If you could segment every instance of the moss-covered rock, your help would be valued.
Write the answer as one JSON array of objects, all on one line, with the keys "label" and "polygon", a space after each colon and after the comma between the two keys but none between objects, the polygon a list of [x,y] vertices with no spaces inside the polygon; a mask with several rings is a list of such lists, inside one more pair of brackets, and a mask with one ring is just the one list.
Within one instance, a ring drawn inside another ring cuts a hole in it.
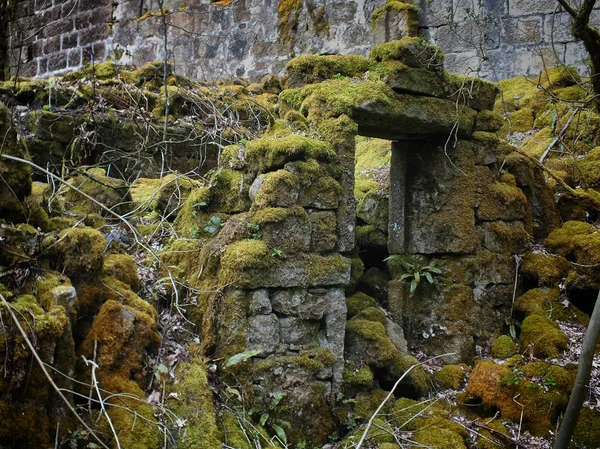
[{"label": "moss-covered rock", "polygon": [[59,255],[58,262],[58,268],[71,278],[77,280],[83,279],[91,276],[102,268],[103,258],[107,243],[102,233],[94,229],[88,228],[73,228],[64,230],[60,233],[60,237],[55,244],[48,248],[48,251],[54,251],[53,246]]},{"label": "moss-covered rock", "polygon": [[115,278],[124,283],[130,286],[132,290],[136,291],[140,289],[140,280],[135,261],[129,256],[125,254],[109,254],[103,259],[102,275]]},{"label": "moss-covered rock", "polygon": [[482,220],[521,220],[525,216],[527,204],[527,199],[523,192],[520,188],[499,182],[487,185],[485,190],[480,197],[479,206],[477,209],[477,217]]},{"label": "moss-covered rock", "polygon": [[490,356],[495,358],[502,359],[506,359],[515,355],[517,351],[515,343],[511,337],[506,335],[502,335],[494,339],[491,346],[490,351]]},{"label": "moss-covered rock", "polygon": [[351,318],[359,313],[363,310],[370,307],[376,307],[377,303],[375,299],[362,292],[358,292],[347,298],[347,310],[348,318]]},{"label": "moss-covered rock", "polygon": [[428,43],[425,39],[416,37],[406,37],[401,39],[384,43],[374,48],[371,52],[370,57],[378,62],[390,60],[400,61],[410,67],[419,68],[423,68],[438,72],[443,71],[444,58],[443,54],[439,48]]},{"label": "moss-covered rock", "polygon": [[[97,203],[99,203],[116,213],[123,214],[131,210],[131,197],[129,193],[129,187],[124,181],[106,176],[104,169],[94,168],[80,174],[67,180],[70,185],[74,186],[77,190],[71,188],[67,186],[61,188],[60,193],[66,203],[65,207],[72,211],[83,215],[93,213],[98,213],[113,218],[113,216]],[[90,199],[78,192],[78,190],[82,192],[94,200]]]},{"label": "moss-covered rock", "polygon": [[[470,376],[467,388],[467,392],[482,399],[486,405],[496,407],[500,412],[502,417],[519,423],[522,417],[524,428],[528,428],[534,435],[545,435],[549,431],[554,429],[554,424],[560,411],[567,405],[567,394],[556,387],[552,386],[547,391],[541,386],[522,377],[504,365],[498,365],[490,361],[483,360],[477,363]],[[518,403],[512,399],[518,395]]]},{"label": "moss-covered rock", "polygon": [[554,285],[559,281],[567,276],[568,271],[570,267],[568,262],[564,257],[543,253],[528,252],[524,254],[521,269],[522,273],[535,279],[540,286],[550,286]]},{"label": "moss-covered rock", "polygon": [[442,368],[435,372],[434,377],[438,384],[443,388],[448,388],[458,390],[462,387],[465,381],[465,376],[470,372],[470,368],[464,364],[452,364],[443,366]]},{"label": "moss-covered rock", "polygon": [[288,76],[286,84],[286,88],[295,88],[319,82],[336,77],[358,77],[364,74],[370,67],[372,61],[360,56],[324,55],[326,56],[305,56],[294,58],[287,64],[286,69]]},{"label": "moss-covered rock", "polygon": [[297,204],[300,186],[300,182],[296,175],[286,170],[278,170],[258,177],[250,188],[250,198],[253,200],[255,207],[290,207]]},{"label": "moss-covered rock", "polygon": [[245,157],[249,165],[255,167],[258,173],[262,173],[278,169],[283,168],[286,163],[294,161],[303,160],[314,159],[321,162],[331,162],[335,160],[335,154],[330,146],[324,142],[295,134],[292,134],[287,136],[279,138],[273,138],[268,136],[248,142]]},{"label": "moss-covered rock", "polygon": [[222,440],[221,433],[218,428],[215,408],[213,402],[211,389],[209,385],[204,360],[196,357],[189,361],[178,365],[175,375],[178,381],[172,388],[168,403],[169,409],[180,419],[185,421],[185,427],[176,430],[176,436],[178,447],[187,448],[212,449],[220,446]]},{"label": "moss-covered rock", "polygon": [[530,348],[536,357],[558,357],[568,346],[568,339],[563,331],[559,327],[557,323],[544,316],[534,314],[528,316],[522,323],[520,338],[521,349]]}]

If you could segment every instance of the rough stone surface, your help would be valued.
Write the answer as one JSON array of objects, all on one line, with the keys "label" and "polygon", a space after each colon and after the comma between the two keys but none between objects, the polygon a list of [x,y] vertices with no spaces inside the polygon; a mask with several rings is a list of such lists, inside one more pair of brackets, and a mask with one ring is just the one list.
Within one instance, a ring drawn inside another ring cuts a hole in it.
[{"label": "rough stone surface", "polygon": [[280,341],[279,323],[275,314],[269,314],[265,315],[257,315],[251,318],[249,322],[248,339],[247,350],[262,350],[262,355],[266,355],[274,352]]},{"label": "rough stone surface", "polygon": [[270,302],[268,290],[264,289],[260,289],[255,291],[251,294],[248,313],[251,315],[261,315],[270,314],[272,310],[271,302]]},{"label": "rough stone surface", "polygon": [[[166,17],[169,24],[168,42],[177,73],[203,79],[212,79],[224,76],[248,76],[258,79],[269,73],[280,74],[292,54],[367,54],[375,43],[405,36],[412,20],[407,12],[387,11],[379,16],[373,32],[371,20],[373,11],[385,4],[384,0],[351,0],[344,2],[310,1],[311,8],[302,3],[296,19],[292,10],[286,25],[276,3],[259,0],[246,0],[225,5],[219,2],[190,1],[183,10],[176,0],[166,0],[164,6],[174,13]],[[414,1],[418,9],[419,34],[440,47],[446,57],[446,68],[453,72],[475,74],[494,80],[520,75],[536,75],[546,67],[557,63],[574,64],[580,69],[587,70],[584,47],[571,36],[569,15],[560,9],[554,0],[500,0],[481,4],[463,0]],[[148,13],[139,20],[139,5],[134,2],[81,2],[70,7],[67,2],[20,1],[19,15],[9,20],[9,64],[13,75],[21,58],[20,73],[26,76],[48,76],[81,67],[85,63],[116,59],[121,63],[138,65],[163,59],[162,22],[155,7],[148,5]],[[598,26],[600,7],[592,15],[592,25]],[[536,45],[536,52],[531,52],[531,45]]]}]

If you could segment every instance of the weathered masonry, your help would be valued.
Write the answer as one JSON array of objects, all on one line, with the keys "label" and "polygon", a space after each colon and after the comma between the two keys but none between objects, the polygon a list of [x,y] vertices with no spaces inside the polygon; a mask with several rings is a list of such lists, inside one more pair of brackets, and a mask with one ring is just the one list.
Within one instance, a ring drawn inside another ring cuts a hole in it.
[{"label": "weathered masonry", "polygon": [[[393,28],[407,26],[441,48],[446,55],[446,68],[452,72],[478,74],[488,79],[496,80],[520,74],[538,74],[543,68],[562,63],[585,69],[586,50],[570,35],[570,18],[557,4],[556,0],[438,0],[410,0],[406,2],[378,0],[327,1],[323,0],[225,0],[221,1],[193,0],[182,5],[180,1],[166,0],[167,56],[178,73],[200,79],[214,79],[231,76],[259,77],[268,73],[278,74],[293,56],[307,54],[367,54],[373,45],[394,38]],[[165,58],[164,22],[157,0],[125,0],[92,2],[88,0],[4,0],[6,10],[0,20],[0,48],[7,46],[7,54],[2,64],[8,77],[17,73],[30,77],[41,77],[64,73],[88,63],[113,59],[122,63],[140,65]],[[598,8],[592,15],[592,24],[598,23]]]}]

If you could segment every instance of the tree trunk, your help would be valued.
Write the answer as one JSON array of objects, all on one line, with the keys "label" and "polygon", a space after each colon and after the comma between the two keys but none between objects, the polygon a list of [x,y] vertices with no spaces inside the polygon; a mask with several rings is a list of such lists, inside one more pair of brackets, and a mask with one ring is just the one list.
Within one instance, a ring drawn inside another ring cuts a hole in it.
[{"label": "tree trunk", "polygon": [[600,333],[600,292],[599,292],[582,345],[581,354],[579,359],[577,377],[555,442],[554,449],[567,449],[571,440],[580,411],[586,396],[587,389],[590,379],[595,349]]}]

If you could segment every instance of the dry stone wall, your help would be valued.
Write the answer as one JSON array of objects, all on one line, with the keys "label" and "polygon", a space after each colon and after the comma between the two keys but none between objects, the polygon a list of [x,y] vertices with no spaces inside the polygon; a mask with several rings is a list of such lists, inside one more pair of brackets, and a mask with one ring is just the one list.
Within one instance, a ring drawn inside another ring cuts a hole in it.
[{"label": "dry stone wall", "polygon": [[[248,0],[224,1],[194,0],[182,6],[180,2],[168,0],[163,3],[168,12],[166,16],[168,58],[180,74],[200,79],[213,79],[232,76],[259,77],[268,73],[279,74],[292,57],[304,54],[367,54],[374,44],[401,37],[394,30],[394,26],[407,26],[408,16],[376,17],[376,28],[372,28],[373,12],[384,5],[385,0],[324,1],[320,0],[274,1]],[[543,68],[562,63],[585,69],[586,52],[570,35],[570,18],[554,0],[485,0],[413,0],[418,12],[418,33],[445,51],[447,70],[461,73],[478,73],[485,78],[495,80],[521,74],[538,74]],[[41,77],[64,73],[87,62],[114,59],[123,63],[140,65],[146,62],[164,59],[163,18],[156,0],[141,2],[129,0],[90,2],[86,0],[19,0],[9,17],[8,37],[10,73]],[[592,24],[600,24],[600,9],[594,9]]]}]

